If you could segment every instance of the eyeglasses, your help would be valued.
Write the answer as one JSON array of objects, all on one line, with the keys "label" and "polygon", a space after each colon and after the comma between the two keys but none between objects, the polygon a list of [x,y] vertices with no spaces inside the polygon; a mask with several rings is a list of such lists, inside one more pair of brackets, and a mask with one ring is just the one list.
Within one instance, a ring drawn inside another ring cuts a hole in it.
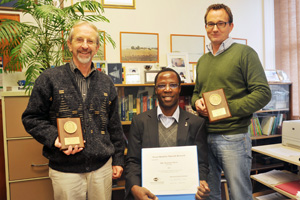
[{"label": "eyeglasses", "polygon": [[225,28],[226,24],[231,23],[229,22],[219,22],[215,23],[210,22],[206,23],[206,28],[207,28],[211,29],[215,27],[215,25],[216,25],[218,29],[223,28]]},{"label": "eyeglasses", "polygon": [[169,88],[174,89],[178,88],[179,84],[174,83],[169,83],[171,84],[159,84],[155,87],[158,88],[156,89],[163,90],[167,88],[167,85],[169,85]]},{"label": "eyeglasses", "polygon": [[97,44],[95,43],[97,42],[91,39],[86,39],[82,38],[78,37],[80,38],[75,38],[74,40],[76,44],[81,45],[85,42],[88,43],[86,44],[91,46]]}]

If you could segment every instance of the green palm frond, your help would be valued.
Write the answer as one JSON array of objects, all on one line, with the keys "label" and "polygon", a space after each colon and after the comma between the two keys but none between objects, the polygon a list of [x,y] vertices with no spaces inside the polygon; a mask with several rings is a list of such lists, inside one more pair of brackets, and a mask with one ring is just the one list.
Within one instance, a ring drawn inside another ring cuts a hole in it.
[{"label": "green palm frond", "polygon": [[[67,33],[77,20],[84,20],[92,22],[109,22],[109,20],[101,14],[105,11],[102,6],[98,1],[90,0],[81,1],[62,9],[55,7],[52,0],[39,0],[36,4],[35,0],[23,0],[18,2],[14,5],[17,10],[22,10],[23,14],[30,14],[36,23],[23,23],[7,19],[1,20],[0,25],[0,42],[6,45],[0,45],[0,54],[7,56],[9,56],[10,60],[4,68],[9,72],[26,68],[26,74],[25,72],[26,81],[25,86],[27,90],[31,92],[32,84],[42,71],[52,65],[57,66],[61,65],[63,61],[63,55],[71,53],[66,49],[62,50],[66,45]],[[115,43],[109,34],[100,35],[100,42],[111,43],[113,47],[115,47]],[[7,3],[14,0],[2,0],[1,3]]]}]

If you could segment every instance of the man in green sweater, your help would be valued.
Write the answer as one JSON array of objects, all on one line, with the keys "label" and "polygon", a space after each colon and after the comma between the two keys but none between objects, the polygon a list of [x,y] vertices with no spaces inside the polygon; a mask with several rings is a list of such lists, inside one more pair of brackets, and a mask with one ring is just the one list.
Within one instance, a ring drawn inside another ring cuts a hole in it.
[{"label": "man in green sweater", "polygon": [[[215,4],[208,7],[207,11],[204,18],[205,20],[207,34],[211,42],[207,47],[209,52],[202,56],[197,63],[197,78],[192,99],[192,104],[199,114],[207,118],[209,169],[208,184],[211,190],[209,199],[221,199],[221,173],[224,172],[229,187],[231,200],[252,200],[252,187],[250,177],[252,159],[251,154],[251,140],[247,132],[252,114],[266,105],[271,100],[271,92],[262,66],[257,54],[251,47],[233,42],[229,35],[233,28],[233,17],[230,8],[223,4]],[[232,117],[209,123],[208,120],[208,112],[202,97],[203,93],[215,90],[223,88]]]}]

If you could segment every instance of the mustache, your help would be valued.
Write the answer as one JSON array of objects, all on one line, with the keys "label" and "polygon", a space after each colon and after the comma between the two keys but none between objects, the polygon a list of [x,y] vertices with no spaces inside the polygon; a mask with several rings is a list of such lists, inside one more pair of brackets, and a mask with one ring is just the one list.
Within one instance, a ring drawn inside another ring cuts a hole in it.
[{"label": "mustache", "polygon": [[85,49],[81,50],[77,50],[78,53],[91,53],[93,51],[89,50],[83,50]]}]

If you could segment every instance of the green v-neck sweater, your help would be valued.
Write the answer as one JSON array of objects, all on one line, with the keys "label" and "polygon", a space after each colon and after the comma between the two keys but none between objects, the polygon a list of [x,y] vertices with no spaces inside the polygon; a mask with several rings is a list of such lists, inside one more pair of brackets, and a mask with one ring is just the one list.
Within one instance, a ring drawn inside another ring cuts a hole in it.
[{"label": "green v-neck sweater", "polygon": [[256,52],[250,47],[245,45],[234,43],[224,52],[216,56],[212,55],[211,53],[207,53],[200,58],[197,64],[197,76],[194,90],[192,98],[192,105],[194,106],[197,99],[202,98],[202,93],[218,89],[223,88],[226,96],[232,117],[218,121],[213,123],[209,123],[207,118],[207,127],[208,133],[214,133],[231,134],[244,133],[248,131],[248,126],[253,113],[262,108],[271,100],[271,92],[262,65]]}]

